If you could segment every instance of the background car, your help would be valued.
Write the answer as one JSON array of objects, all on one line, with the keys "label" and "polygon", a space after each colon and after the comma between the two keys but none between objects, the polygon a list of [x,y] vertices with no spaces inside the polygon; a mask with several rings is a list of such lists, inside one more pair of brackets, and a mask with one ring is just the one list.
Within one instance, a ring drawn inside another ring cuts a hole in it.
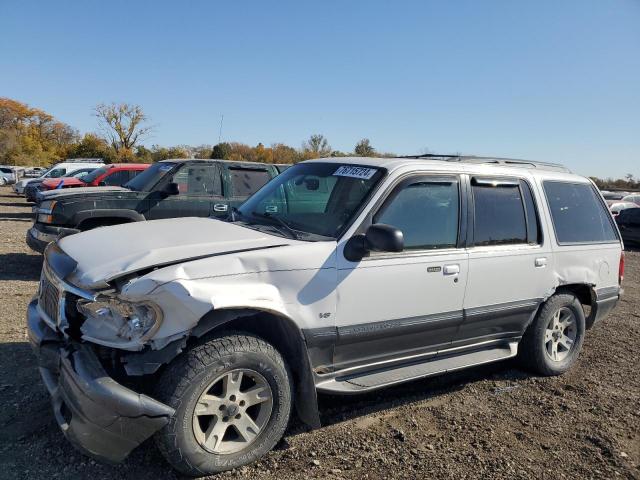
[{"label": "background car", "polygon": [[606,202],[609,207],[613,204],[622,201],[623,198],[627,195],[628,195],[628,192],[618,192],[606,191],[602,191],[601,193]]},{"label": "background car", "polygon": [[112,164],[103,166],[81,176],[77,176],[65,177],[57,179],[44,179],[41,190],[45,191],[54,189],[99,186],[120,186],[125,184],[131,180],[141,172],[148,168],[151,164],[129,164],[122,163],[118,164]]},{"label": "background car", "polygon": [[627,195],[621,200],[624,202],[630,202],[640,206],[640,193],[633,193],[628,195]]},{"label": "background car", "polygon": [[636,207],[634,208],[629,208],[622,211],[620,213],[616,218],[617,223],[625,244],[640,244],[640,207]]},{"label": "background car", "polygon": [[34,167],[30,168],[26,168],[24,172],[24,177],[31,178],[37,178],[39,177],[47,171],[47,169],[43,167]]},{"label": "background car", "polygon": [[[103,159],[85,158],[80,158],[78,159],[69,159],[54,165],[42,175],[38,178],[42,179],[53,178],[58,178],[70,171],[85,167],[91,167],[96,168],[104,164]],[[36,179],[32,178],[26,178],[16,182],[13,187],[14,192],[20,195],[24,194],[25,186]]]},{"label": "background car", "polygon": [[624,210],[632,208],[636,208],[639,206],[636,204],[631,202],[627,202],[621,201],[623,202],[618,202],[614,203],[609,207],[611,212],[614,217],[618,215]]},{"label": "background car", "polygon": [[15,173],[14,172],[11,168],[5,167],[0,167],[0,185],[5,185],[13,183],[15,183],[16,179]]},{"label": "background car", "polygon": [[[24,189],[24,193],[25,197],[28,202],[36,202],[37,194],[44,189],[42,187],[43,182],[48,179],[42,178],[36,178],[27,184]],[[59,178],[81,177],[97,169],[94,167],[86,167],[73,170],[67,173]]]},{"label": "background car", "polygon": [[225,218],[238,206],[270,180],[278,175],[277,169],[271,164],[217,160],[191,159],[178,159],[158,162],[151,165],[145,171],[123,186],[73,188],[39,192],[34,226],[28,232],[26,241],[33,250],[42,252],[47,244],[61,237],[102,226],[177,217],[210,217]]}]

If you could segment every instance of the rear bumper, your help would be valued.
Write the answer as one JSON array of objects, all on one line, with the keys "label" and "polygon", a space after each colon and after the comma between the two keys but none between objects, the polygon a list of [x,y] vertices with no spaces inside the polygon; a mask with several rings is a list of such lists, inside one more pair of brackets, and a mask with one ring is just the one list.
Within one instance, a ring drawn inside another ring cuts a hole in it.
[{"label": "rear bumper", "polygon": [[70,228],[57,227],[46,225],[40,223],[36,223],[27,231],[26,238],[26,242],[31,249],[40,253],[43,253],[47,245],[52,242],[56,241],[59,237],[74,234],[79,232],[79,230]]},{"label": "rear bumper", "polygon": [[591,328],[595,324],[607,317],[616,306],[620,298],[624,292],[620,287],[612,287],[610,288],[604,288],[596,290],[596,297],[593,309],[587,320],[586,325],[587,328]]},{"label": "rear bumper", "polygon": [[143,394],[139,394],[115,381],[105,371],[91,348],[77,342],[66,342],[40,318],[37,308],[37,301],[33,300],[29,305],[27,314],[28,332],[30,343],[38,361],[39,370],[45,385],[50,394],[56,420],[65,437],[82,452],[101,461],[112,463],[121,462],[135,448],[166,424],[175,412],[172,408]]}]

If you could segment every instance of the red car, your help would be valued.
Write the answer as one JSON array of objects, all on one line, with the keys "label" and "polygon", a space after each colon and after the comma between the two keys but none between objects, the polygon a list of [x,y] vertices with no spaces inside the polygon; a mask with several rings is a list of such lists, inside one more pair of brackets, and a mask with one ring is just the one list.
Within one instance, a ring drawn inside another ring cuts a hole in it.
[{"label": "red car", "polygon": [[123,185],[150,166],[149,164],[129,164],[122,163],[118,164],[111,164],[103,166],[92,171],[79,178],[69,177],[47,179],[42,184],[42,190],[49,190],[61,188],[86,187],[95,186],[119,186]]}]

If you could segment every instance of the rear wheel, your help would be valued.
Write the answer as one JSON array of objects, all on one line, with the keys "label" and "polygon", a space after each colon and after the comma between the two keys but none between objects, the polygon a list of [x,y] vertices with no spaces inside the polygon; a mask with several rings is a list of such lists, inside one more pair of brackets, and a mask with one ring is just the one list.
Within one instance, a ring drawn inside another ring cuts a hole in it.
[{"label": "rear wheel", "polygon": [[562,374],[570,368],[577,359],[583,342],[585,331],[585,320],[583,308],[578,299],[573,294],[556,294],[549,298],[542,307],[534,320],[527,330],[520,344],[519,358],[524,365],[536,373],[549,376]]},{"label": "rear wheel", "polygon": [[187,475],[198,476],[217,473],[251,463],[269,451],[283,435],[291,413],[292,393],[291,376],[282,356],[270,344],[259,338],[245,333],[213,338],[189,350],[164,372],[156,389],[156,398],[175,408],[176,413],[168,425],[156,435],[156,441],[165,458],[179,471]]}]

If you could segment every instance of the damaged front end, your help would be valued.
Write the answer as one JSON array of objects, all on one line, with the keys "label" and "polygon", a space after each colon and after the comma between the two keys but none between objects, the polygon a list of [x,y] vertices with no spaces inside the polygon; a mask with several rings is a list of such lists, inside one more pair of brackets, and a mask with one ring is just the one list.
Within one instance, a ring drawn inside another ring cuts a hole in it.
[{"label": "damaged front end", "polygon": [[[105,350],[109,350],[115,355],[117,350],[95,344],[128,346],[141,345],[162,320],[161,313],[152,305],[123,303],[110,293],[95,293],[78,288],[64,280],[76,267],[75,262],[53,243],[47,250],[38,295],[30,304],[27,311],[28,336],[37,360],[42,379],[50,394],[56,420],[64,434],[74,446],[93,457],[106,462],[121,462],[137,446],[167,424],[174,412],[172,408],[117,381],[117,370]],[[90,341],[86,332],[94,336],[96,341]]]}]

